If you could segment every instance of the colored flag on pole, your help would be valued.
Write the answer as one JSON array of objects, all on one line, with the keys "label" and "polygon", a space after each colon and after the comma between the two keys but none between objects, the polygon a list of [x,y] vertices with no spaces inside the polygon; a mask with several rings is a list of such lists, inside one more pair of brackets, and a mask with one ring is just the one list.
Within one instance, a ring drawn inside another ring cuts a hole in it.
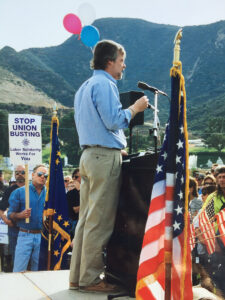
[{"label": "colored flag on pole", "polygon": [[52,270],[56,270],[68,268],[67,263],[67,251],[71,243],[69,232],[70,226],[68,215],[68,209],[63,175],[62,164],[59,141],[58,138],[58,130],[59,122],[57,117],[53,115],[51,125],[51,151],[49,173],[47,184],[47,191],[45,204],[43,218],[43,226],[39,262],[39,270],[44,270],[48,269]]},{"label": "colored flag on pole", "polygon": [[171,69],[171,104],[169,121],[167,125],[163,144],[159,158],[151,197],[151,201],[146,225],[137,278],[136,295],[137,300],[165,299],[182,300],[189,300],[193,298],[191,272],[192,268],[190,242],[190,226],[188,214],[188,194],[189,184],[188,161],[188,142],[186,116],[186,98],[184,82],[181,63],[179,62],[177,66]]}]

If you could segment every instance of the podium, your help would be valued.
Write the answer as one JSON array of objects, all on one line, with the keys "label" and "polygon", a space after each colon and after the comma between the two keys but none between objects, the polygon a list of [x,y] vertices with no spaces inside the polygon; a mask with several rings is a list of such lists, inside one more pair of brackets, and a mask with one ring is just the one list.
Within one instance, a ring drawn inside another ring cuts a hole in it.
[{"label": "podium", "polygon": [[140,252],[141,252],[142,244],[149,207],[151,194],[157,162],[157,154],[153,153],[146,153],[143,156],[135,155],[128,156],[127,160],[123,161],[122,168],[122,183],[116,219],[114,229],[106,249],[106,268],[107,280],[113,282],[120,283],[127,288],[130,297],[134,297],[136,284],[136,278],[138,269]]}]

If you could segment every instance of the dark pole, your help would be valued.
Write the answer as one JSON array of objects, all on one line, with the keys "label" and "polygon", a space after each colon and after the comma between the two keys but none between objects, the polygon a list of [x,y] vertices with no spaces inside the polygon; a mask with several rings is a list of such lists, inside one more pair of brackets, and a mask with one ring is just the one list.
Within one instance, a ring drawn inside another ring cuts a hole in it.
[{"label": "dark pole", "polygon": [[157,149],[158,133],[158,91],[155,91],[154,94],[154,122],[153,130],[154,142],[155,150],[155,154],[157,154]]},{"label": "dark pole", "polygon": [[47,217],[49,218],[48,233],[48,255],[47,266],[47,270],[51,270],[51,262],[52,246],[52,237],[53,221],[53,217],[54,216],[50,215]]},{"label": "dark pole", "polygon": [[129,154],[133,153],[132,152],[132,127],[129,127]]}]

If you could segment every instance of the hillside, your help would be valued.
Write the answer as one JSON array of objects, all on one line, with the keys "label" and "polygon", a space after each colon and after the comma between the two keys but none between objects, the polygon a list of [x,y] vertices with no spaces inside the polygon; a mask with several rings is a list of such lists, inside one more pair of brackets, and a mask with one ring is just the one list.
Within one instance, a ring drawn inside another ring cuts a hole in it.
[{"label": "hillside", "polygon": [[[181,59],[186,83],[188,111],[189,128],[196,130],[201,130],[209,116],[217,111],[222,116],[225,112],[224,104],[225,96],[225,20],[213,24],[183,27],[183,37],[181,43]],[[125,46],[127,53],[125,77],[118,83],[120,92],[132,90],[138,90],[137,85],[138,80],[144,81],[170,94],[170,84],[169,71],[172,65],[173,53],[173,41],[176,33],[179,28],[176,26],[157,24],[138,19],[116,18],[97,19],[94,24],[100,31],[101,39],[113,39]],[[17,52],[9,47],[4,47],[0,52],[0,66],[31,85],[38,91],[43,93],[67,106],[72,106],[74,93],[81,83],[90,76],[92,72],[89,68],[89,62],[92,56],[91,50],[87,47],[75,36],[71,37],[59,46],[43,48],[33,48]],[[168,113],[168,102],[163,98],[159,97],[160,121],[165,123]],[[148,94],[152,103],[153,99],[153,94]],[[149,111],[146,118],[150,119]],[[13,90],[14,86],[8,89]],[[216,104],[216,108],[212,109]]]},{"label": "hillside", "polygon": [[[16,76],[12,73],[8,71],[1,67],[0,68],[0,103],[9,103],[22,104],[26,103],[32,106],[40,106],[45,107],[52,108],[55,100],[49,97],[40,90],[30,84],[24,80]],[[65,107],[60,103],[57,104],[59,108]]]}]

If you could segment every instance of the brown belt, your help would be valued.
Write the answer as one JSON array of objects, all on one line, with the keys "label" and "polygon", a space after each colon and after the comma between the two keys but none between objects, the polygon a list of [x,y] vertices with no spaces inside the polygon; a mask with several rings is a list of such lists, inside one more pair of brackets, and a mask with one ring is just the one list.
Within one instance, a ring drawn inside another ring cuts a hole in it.
[{"label": "brown belt", "polygon": [[117,150],[121,151],[121,149],[117,148],[111,148],[98,145],[93,146],[85,145],[81,147],[83,148],[83,150],[87,149],[88,148],[95,148],[95,147],[99,148],[103,148],[111,150]]},{"label": "brown belt", "polygon": [[20,227],[19,231],[30,233],[36,234],[41,233],[41,230],[29,230],[21,228]]}]

